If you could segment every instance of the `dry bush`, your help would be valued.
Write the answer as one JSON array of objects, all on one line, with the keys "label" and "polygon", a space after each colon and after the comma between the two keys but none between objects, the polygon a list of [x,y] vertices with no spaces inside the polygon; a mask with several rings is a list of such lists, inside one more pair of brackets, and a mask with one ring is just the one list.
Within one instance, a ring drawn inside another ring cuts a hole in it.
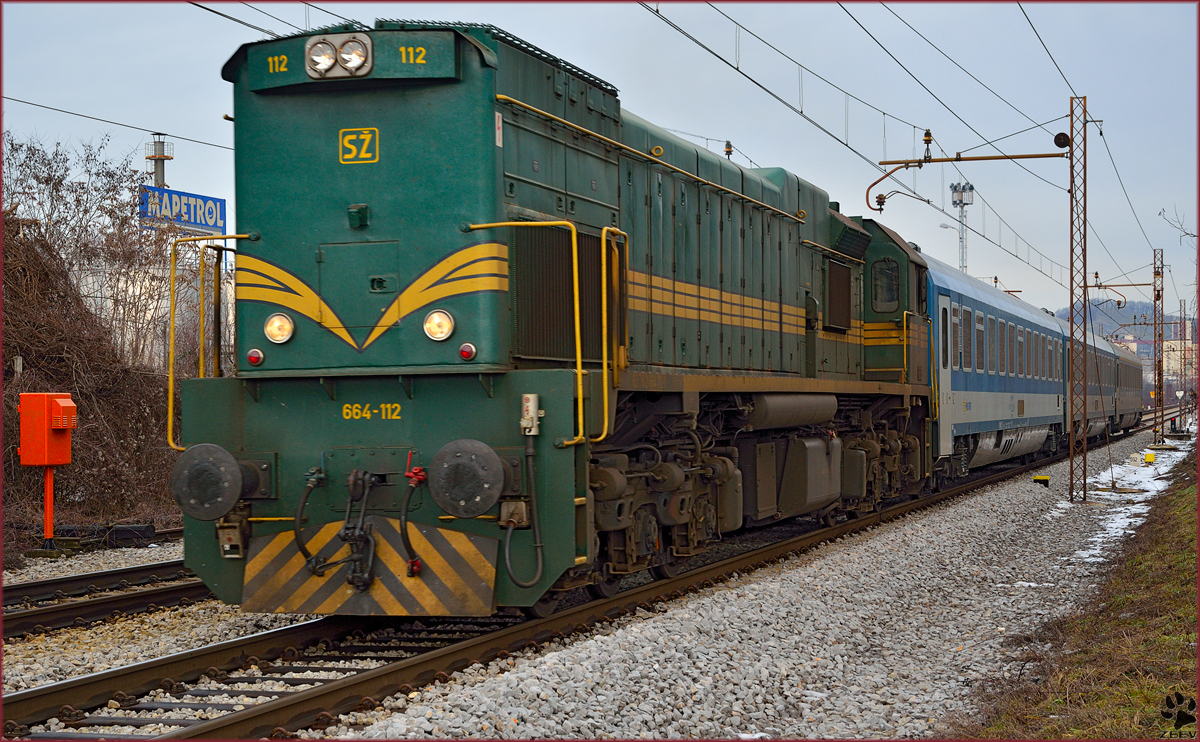
[{"label": "dry bush", "polygon": [[[116,162],[105,158],[103,146],[82,145],[77,152],[31,140],[19,143],[7,130],[3,136],[4,173],[3,394],[4,553],[8,556],[41,542],[43,470],[19,466],[17,403],[21,392],[69,392],[78,406],[78,428],[73,432],[72,463],[55,469],[56,521],[75,525],[150,521],[161,527],[180,524],[180,514],[168,490],[169,474],[177,454],[166,444],[166,365],[161,340],[167,324],[167,270],[171,230],[143,230],[137,218],[137,186],[141,177],[128,156]],[[197,353],[195,313],[180,312],[176,369],[182,375],[194,374]],[[196,276],[186,259],[179,270],[185,285]]]}]

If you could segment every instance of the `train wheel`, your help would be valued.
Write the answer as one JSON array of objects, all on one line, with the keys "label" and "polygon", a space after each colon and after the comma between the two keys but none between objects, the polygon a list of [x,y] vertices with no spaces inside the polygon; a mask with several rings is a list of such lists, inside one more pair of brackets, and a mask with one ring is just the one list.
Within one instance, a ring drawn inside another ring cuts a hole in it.
[{"label": "train wheel", "polygon": [[611,598],[619,592],[621,583],[621,576],[610,576],[609,578],[587,586],[588,593],[598,599],[604,599]]},{"label": "train wheel", "polygon": [[682,570],[681,565],[678,561],[672,560],[653,566],[651,570],[653,575],[658,579],[671,579],[679,575]]},{"label": "train wheel", "polygon": [[545,618],[553,614],[558,606],[561,597],[556,593],[547,593],[534,604],[534,605],[522,608],[522,611],[532,618],[538,619]]}]

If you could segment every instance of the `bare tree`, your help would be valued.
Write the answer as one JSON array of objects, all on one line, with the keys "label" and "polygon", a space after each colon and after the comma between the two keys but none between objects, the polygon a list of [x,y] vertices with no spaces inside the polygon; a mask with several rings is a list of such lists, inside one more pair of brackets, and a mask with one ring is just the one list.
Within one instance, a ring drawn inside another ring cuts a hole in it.
[{"label": "bare tree", "polygon": [[[41,471],[19,466],[16,406],[21,392],[70,391],[79,409],[79,427],[73,434],[72,465],[62,467],[55,477],[59,523],[108,523],[134,520],[172,525],[180,517],[166,485],[176,454],[165,441],[167,388],[165,342],[168,323],[169,252],[178,230],[144,228],[137,211],[142,174],[132,165],[132,155],[109,158],[107,138],[72,148],[57,142],[52,147],[33,137],[22,141],[6,130],[2,134],[4,235],[3,392],[4,543],[7,560],[28,534],[35,535],[41,509]],[[196,247],[182,253],[178,273],[183,290],[178,302],[176,371],[181,378],[197,373]]]}]

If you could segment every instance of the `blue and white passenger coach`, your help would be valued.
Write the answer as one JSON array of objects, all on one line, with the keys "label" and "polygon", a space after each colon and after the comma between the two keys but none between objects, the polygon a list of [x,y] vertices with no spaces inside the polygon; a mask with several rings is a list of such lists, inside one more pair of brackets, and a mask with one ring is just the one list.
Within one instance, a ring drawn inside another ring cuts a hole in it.
[{"label": "blue and white passenger coach", "polygon": [[[940,483],[966,474],[969,469],[1013,458],[1053,452],[1065,443],[1067,405],[1065,376],[1067,324],[1051,315],[927,255],[929,292],[934,307],[933,326],[938,408],[933,437],[935,473]],[[1088,341],[1088,436],[1130,428],[1140,420],[1141,367],[1136,355],[1091,334]]]}]

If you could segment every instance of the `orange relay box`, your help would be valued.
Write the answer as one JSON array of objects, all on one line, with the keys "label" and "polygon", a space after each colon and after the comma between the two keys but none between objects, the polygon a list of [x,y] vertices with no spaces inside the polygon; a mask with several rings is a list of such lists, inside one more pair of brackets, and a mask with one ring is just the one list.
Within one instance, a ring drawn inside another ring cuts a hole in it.
[{"label": "orange relay box", "polygon": [[77,426],[76,407],[69,393],[22,393],[18,408],[20,423],[20,446],[18,450],[21,466],[55,466],[71,463],[71,430]]}]

